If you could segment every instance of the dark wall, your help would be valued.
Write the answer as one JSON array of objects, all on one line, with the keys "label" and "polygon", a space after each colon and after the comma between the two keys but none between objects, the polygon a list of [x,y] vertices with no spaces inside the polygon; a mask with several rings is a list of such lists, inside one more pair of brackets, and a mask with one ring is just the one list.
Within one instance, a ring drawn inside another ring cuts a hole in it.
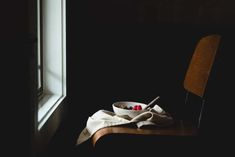
[{"label": "dark wall", "polygon": [[[146,102],[149,102],[158,95],[161,95],[160,105],[174,116],[180,116],[185,114],[182,100],[185,94],[182,85],[185,72],[197,42],[203,36],[213,33],[217,33],[222,35],[222,42],[216,60],[209,83],[209,99],[204,111],[204,115],[201,124],[206,137],[203,143],[207,146],[213,146],[212,149],[205,147],[205,151],[215,152],[215,150],[222,150],[221,146],[228,146],[225,142],[231,137],[227,130],[233,131],[228,124],[233,124],[231,114],[226,115],[231,109],[231,105],[232,93],[227,90],[233,88],[232,81],[233,61],[232,52],[234,52],[233,44],[234,26],[234,14],[232,2],[216,1],[211,0],[203,1],[190,1],[184,0],[172,1],[160,1],[102,0],[98,1],[92,0],[85,1],[67,0],[67,75],[69,115],[68,119],[62,125],[49,147],[48,156],[59,155],[63,154],[67,155],[74,151],[76,140],[79,134],[86,124],[87,118],[99,109],[103,109],[112,110],[111,106],[113,102],[122,100]],[[91,143],[86,144],[76,148],[74,154],[79,155],[90,156],[94,155],[92,150]],[[221,103],[226,112],[221,113]],[[218,124],[223,127],[218,128]]]},{"label": "dark wall", "polygon": [[[166,1],[160,0],[156,1],[108,0],[95,1],[91,0],[87,1],[75,1],[69,0],[67,6],[68,10],[67,19],[68,87],[68,94],[70,101],[71,114],[72,119],[71,123],[75,122],[79,130],[83,128],[88,117],[96,111],[100,109],[105,109],[112,110],[111,104],[116,101],[125,100],[145,102],[149,102],[157,95],[161,95],[160,105],[169,111],[174,115],[180,114],[182,107],[175,104],[185,96],[182,85],[185,72],[197,42],[203,36],[213,33],[217,33],[222,35],[226,42],[232,44],[231,35],[235,23],[233,18],[235,14],[233,1],[212,0],[202,1],[190,1],[184,0]],[[229,48],[224,48],[225,45],[223,41],[220,52],[229,51]]]},{"label": "dark wall", "polygon": [[3,146],[4,145],[2,153],[8,156],[12,156],[16,153],[21,156],[28,156],[32,155],[31,148],[31,125],[33,120],[31,111],[32,107],[31,97],[35,94],[32,92],[34,89],[34,84],[32,84],[32,78],[33,68],[31,63],[33,56],[33,52],[32,28],[30,28],[30,22],[29,5],[28,0],[22,0],[20,1],[5,1],[1,3],[0,10],[0,17],[1,21],[0,28],[0,43],[1,59],[0,63],[1,71],[1,129],[2,140],[1,142]]},{"label": "dark wall", "polygon": [[98,24],[102,25],[106,24],[108,25],[113,24],[117,25],[128,24],[153,23],[158,24],[180,24],[178,25],[187,24],[196,25],[196,24],[204,26],[221,25],[221,26],[234,24],[233,18],[235,13],[234,8],[234,4],[233,0],[229,0],[225,1],[221,0],[193,0],[189,1],[185,0],[159,0],[155,1],[147,0],[136,0],[138,1],[130,0],[110,0],[112,1],[107,0],[95,1],[96,0],[80,1],[69,0],[68,3],[69,7],[75,8],[68,11],[73,14],[72,16],[81,22],[86,22],[86,24]]}]

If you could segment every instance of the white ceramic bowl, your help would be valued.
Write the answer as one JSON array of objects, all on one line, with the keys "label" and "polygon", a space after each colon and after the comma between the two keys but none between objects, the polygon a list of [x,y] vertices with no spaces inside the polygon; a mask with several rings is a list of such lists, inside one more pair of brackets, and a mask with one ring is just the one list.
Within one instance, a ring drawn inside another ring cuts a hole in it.
[{"label": "white ceramic bowl", "polygon": [[113,110],[116,115],[123,116],[130,116],[128,117],[133,118],[142,113],[146,111],[147,110],[137,110],[125,109],[127,108],[134,107],[136,105],[141,105],[142,109],[143,108],[147,105],[142,103],[137,102],[125,101],[118,101],[120,102],[116,102],[112,104]]}]

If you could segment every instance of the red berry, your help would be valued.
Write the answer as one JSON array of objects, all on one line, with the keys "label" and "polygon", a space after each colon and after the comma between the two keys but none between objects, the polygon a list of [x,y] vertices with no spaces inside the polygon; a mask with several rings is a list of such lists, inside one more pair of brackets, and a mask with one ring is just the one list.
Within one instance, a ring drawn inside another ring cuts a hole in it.
[{"label": "red berry", "polygon": [[137,110],[137,105],[136,105],[131,109],[136,110]]},{"label": "red berry", "polygon": [[138,105],[137,108],[137,110],[142,110],[142,106],[140,105]]},{"label": "red berry", "polygon": [[142,106],[140,105],[137,105],[133,106],[132,110],[142,110]]}]

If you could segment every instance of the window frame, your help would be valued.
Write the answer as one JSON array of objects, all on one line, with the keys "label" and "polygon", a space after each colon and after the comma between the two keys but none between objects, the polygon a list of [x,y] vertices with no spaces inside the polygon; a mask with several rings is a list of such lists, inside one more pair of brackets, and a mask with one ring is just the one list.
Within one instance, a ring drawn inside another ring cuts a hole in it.
[{"label": "window frame", "polygon": [[38,22],[37,27],[38,37],[38,41],[37,58],[38,56],[37,61],[37,75],[41,74],[40,75],[40,78],[38,75],[38,77],[37,85],[38,89],[37,93],[39,102],[43,97],[43,51],[42,53],[43,47],[43,42],[42,38],[43,34],[42,31],[43,33],[42,15],[43,9],[41,6],[42,6],[42,0],[37,0],[37,7],[38,5],[37,12],[37,21],[38,19],[37,24]]},{"label": "window frame", "polygon": [[[38,22],[38,50],[41,55],[41,71],[41,84],[42,89],[38,88],[38,95],[37,118],[37,129],[40,130],[50,117],[56,109],[62,102],[66,96],[66,0],[37,0],[38,8],[38,15],[40,16]],[[38,80],[38,86],[40,81]],[[37,63],[37,68],[39,68],[38,65]]]}]

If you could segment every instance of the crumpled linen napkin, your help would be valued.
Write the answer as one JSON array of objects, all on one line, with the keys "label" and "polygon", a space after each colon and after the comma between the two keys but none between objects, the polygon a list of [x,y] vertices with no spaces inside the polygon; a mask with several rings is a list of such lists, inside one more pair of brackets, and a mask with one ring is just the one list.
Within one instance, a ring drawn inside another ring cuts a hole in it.
[{"label": "crumpled linen napkin", "polygon": [[172,124],[173,123],[173,119],[170,115],[170,114],[161,109],[158,105],[155,105],[154,107],[147,111],[143,113],[142,113],[135,117],[131,119],[124,116],[119,116],[112,112],[105,110],[100,110],[96,112],[90,117],[89,117],[87,121],[86,126],[82,131],[78,137],[76,145],[78,145],[84,142],[90,138],[95,132],[102,128],[112,126],[122,125],[126,124],[135,123],[138,128],[140,128],[143,126],[149,125],[158,126],[167,126]]}]

